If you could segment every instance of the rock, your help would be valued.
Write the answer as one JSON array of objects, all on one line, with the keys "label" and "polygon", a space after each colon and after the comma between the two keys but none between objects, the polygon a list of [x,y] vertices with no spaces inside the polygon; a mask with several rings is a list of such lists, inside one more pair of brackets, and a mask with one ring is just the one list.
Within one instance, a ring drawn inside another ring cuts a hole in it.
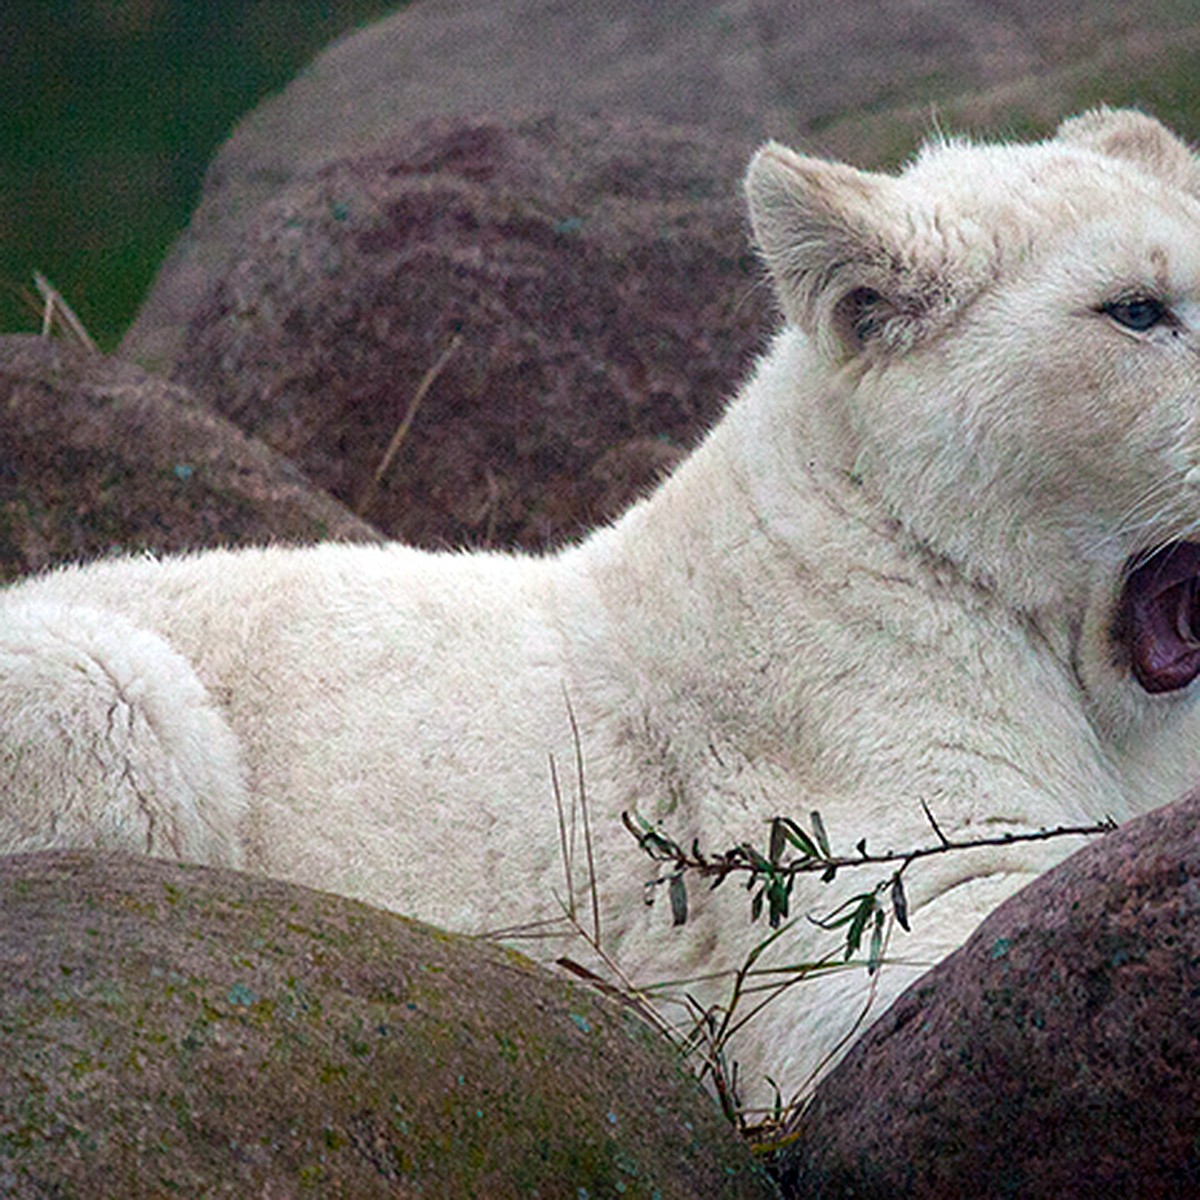
[{"label": "rock", "polygon": [[1200,793],[1134,821],[1078,852],[995,910],[963,947],[907,990],[822,1083],[798,1124],[799,1140],[786,1154],[785,1194],[801,1197],[1105,1197],[1183,1197],[1200,1192],[1200,800]]},{"label": "rock", "polygon": [[856,158],[865,165],[907,153],[929,129],[933,112],[942,122],[1052,124],[1066,112],[1143,77],[1154,96],[1173,53],[1196,42],[1196,13],[1172,0],[1147,0],[1136,8],[1091,0],[1064,6],[1026,0],[997,4],[987,0],[845,0],[833,6],[795,0],[595,0],[588,4],[546,4],[536,0],[497,0],[477,6],[455,0],[424,0],[334,43],[290,84],[244,119],[212,164],[197,213],[170,256],[122,347],[122,354],[166,373],[176,359],[196,303],[229,268],[235,245],[257,208],[291,180],[390,140],[408,121],[428,116],[511,116],[538,111],[574,117],[597,113],[700,127],[749,149],[768,136],[803,142],[838,158]]},{"label": "rock", "polygon": [[56,852],[0,859],[0,1038],[0,1194],[16,1198],[110,1195],[129,1200],[160,1195],[423,1197],[767,1197],[774,1191],[709,1098],[657,1036],[627,1009],[537,969],[513,951],[443,933],[338,897],[234,872],[117,856]]},{"label": "rock", "polygon": [[59,341],[27,336],[0,337],[0,580],[40,569],[62,560],[96,556],[114,549],[166,551],[216,545],[274,541],[379,540],[379,533],[308,483],[293,466],[200,405],[180,386],[167,383],[130,364],[92,354]]},{"label": "rock", "polygon": [[[715,418],[757,349],[767,325],[767,296],[745,232],[739,183],[744,154],[734,142],[647,122],[536,118],[518,122],[441,120],[417,123],[384,149],[335,163],[282,189],[249,226],[231,269],[214,284],[193,317],[174,376],[238,425],[297,463],[312,479],[396,538],[419,545],[513,545],[539,549],[616,515],[671,467]],[[394,435],[417,399],[420,403],[378,485],[374,482]]]}]

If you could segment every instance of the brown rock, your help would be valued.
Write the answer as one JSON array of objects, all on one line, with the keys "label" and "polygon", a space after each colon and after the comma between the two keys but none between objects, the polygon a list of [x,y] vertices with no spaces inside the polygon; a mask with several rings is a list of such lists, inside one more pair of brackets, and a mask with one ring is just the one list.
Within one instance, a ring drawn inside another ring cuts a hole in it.
[{"label": "brown rock", "polygon": [[184,388],[146,374],[142,369],[49,339],[12,335],[0,339],[0,580],[43,568],[57,561],[97,556],[113,549],[166,551],[270,541],[379,540],[380,534],[314,487],[289,463],[195,402]]},{"label": "brown rock", "polygon": [[[739,189],[744,154],[734,142],[644,122],[574,121],[546,118],[517,123],[443,120],[419,123],[383,151],[334,164],[285,188],[250,227],[231,269],[213,288],[193,319],[175,375],[237,424],[297,463],[309,476],[396,538],[430,547],[450,544],[546,546],[618,513],[658,478],[716,417],[764,336],[767,298],[744,229]],[[377,485],[389,444],[417,397],[420,405]]]},{"label": "brown rock", "polygon": [[904,993],[821,1085],[799,1123],[800,1141],[786,1155],[786,1194],[802,1197],[1142,1197],[1200,1196],[1200,792],[1137,820],[1083,849],[996,910],[963,947]]},{"label": "brown rock", "polygon": [[489,1197],[768,1197],[774,1191],[715,1107],[666,1046],[630,1012],[538,969],[511,951],[440,932],[335,896],[237,873],[117,856],[53,853],[0,859],[0,1193],[7,1197],[118,1196],[125,1200],[164,1196]]}]

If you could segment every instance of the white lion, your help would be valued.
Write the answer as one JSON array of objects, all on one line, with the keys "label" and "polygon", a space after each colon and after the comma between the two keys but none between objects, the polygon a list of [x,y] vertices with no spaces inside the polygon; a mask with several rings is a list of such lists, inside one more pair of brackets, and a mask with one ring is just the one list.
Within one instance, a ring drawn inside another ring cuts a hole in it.
[{"label": "white lion", "polygon": [[[745,840],[763,846],[770,817],[820,811],[836,848],[904,849],[934,841],[922,801],[952,840],[1130,815],[1174,799],[1200,780],[1192,680],[1200,670],[1200,546],[1186,541],[1200,526],[1200,173],[1190,151],[1158,123],[1136,112],[1100,110],[1066,122],[1053,139],[1030,145],[932,144],[896,178],[764,147],[746,180],[751,218],[787,323],[718,426],[674,475],[617,522],[554,557],[419,552],[403,546],[276,548],[74,566],[17,584],[0,595],[0,851],[88,845],[250,867],[470,932],[560,919],[567,895],[552,763],[568,824],[585,784],[603,945],[639,983],[728,973],[763,936],[741,887],[693,888],[689,921],[673,929],[668,905],[643,906],[641,886],[654,869],[620,822],[633,809],[683,846],[717,853]],[[912,933],[893,937],[874,1010],[963,939],[986,912],[1079,843],[1063,839],[934,857],[906,873]],[[861,967],[794,986],[740,1030],[730,1046],[752,1099],[766,1095],[763,1074],[799,1088],[856,1021],[870,983]],[[777,962],[806,962],[828,951],[834,937],[802,918],[779,940]],[[792,911],[823,912],[876,878],[798,884]],[[584,924],[592,923],[581,834],[572,877]],[[704,1004],[725,996],[728,976],[689,985]],[[563,943],[528,942],[552,958]]]}]

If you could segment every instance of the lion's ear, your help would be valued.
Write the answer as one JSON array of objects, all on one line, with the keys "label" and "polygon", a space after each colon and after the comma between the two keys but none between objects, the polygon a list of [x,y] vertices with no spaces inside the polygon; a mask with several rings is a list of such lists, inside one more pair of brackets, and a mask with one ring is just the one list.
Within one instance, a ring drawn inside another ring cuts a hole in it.
[{"label": "lion's ear", "polygon": [[922,315],[929,310],[923,295],[932,281],[907,265],[900,244],[908,221],[894,178],[798,154],[777,143],[768,143],[753,157],[745,183],[754,238],[774,280],[777,296],[787,318],[817,338],[830,357],[854,356],[874,344],[896,349],[915,340]]},{"label": "lion's ear", "polygon": [[1129,162],[1177,187],[1194,194],[1200,194],[1200,174],[1194,154],[1187,145],[1157,120],[1136,109],[1117,109],[1101,106],[1061,122],[1055,136],[1060,140]]}]

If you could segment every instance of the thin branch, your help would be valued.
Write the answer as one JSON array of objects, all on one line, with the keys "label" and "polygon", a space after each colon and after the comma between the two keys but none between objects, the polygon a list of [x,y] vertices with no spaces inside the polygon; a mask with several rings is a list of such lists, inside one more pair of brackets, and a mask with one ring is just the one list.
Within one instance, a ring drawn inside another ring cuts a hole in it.
[{"label": "thin branch", "polygon": [[725,1006],[723,1018],[715,1039],[717,1045],[724,1046],[731,1031],[730,1025],[744,988],[746,980],[753,970],[757,961],[766,950],[794,925],[796,921],[791,921],[775,930],[751,950],[735,973],[734,983],[728,1004]]},{"label": "thin branch", "polygon": [[950,843],[938,825],[926,801],[922,797],[921,805],[925,815],[943,847],[948,847]]},{"label": "thin branch", "polygon": [[1111,818],[1088,825],[1063,826],[1024,833],[1010,833],[955,842],[947,840],[938,828],[940,844],[912,850],[871,854],[863,848],[854,856],[805,855],[792,861],[770,864],[746,844],[711,858],[685,852],[682,848],[652,831],[639,831],[627,814],[623,814],[624,823],[645,851],[657,861],[673,863],[677,868],[720,880],[735,873],[763,874],[767,868],[782,876],[806,873],[826,872],[871,865],[907,864],[929,857],[950,852],[987,847],[998,847],[1048,840],[1065,836],[1091,836],[1110,832],[1118,826]]},{"label": "thin branch", "polygon": [[[870,979],[867,996],[862,1008],[851,1025],[812,1069],[804,1081],[790,1099],[786,1107],[787,1112],[798,1111],[815,1082],[829,1064],[846,1046],[855,1036],[865,1021],[877,997],[879,982],[883,970],[876,970]],[[886,956],[894,927],[893,920],[889,917],[887,921],[882,962],[885,964],[890,961]]]}]

